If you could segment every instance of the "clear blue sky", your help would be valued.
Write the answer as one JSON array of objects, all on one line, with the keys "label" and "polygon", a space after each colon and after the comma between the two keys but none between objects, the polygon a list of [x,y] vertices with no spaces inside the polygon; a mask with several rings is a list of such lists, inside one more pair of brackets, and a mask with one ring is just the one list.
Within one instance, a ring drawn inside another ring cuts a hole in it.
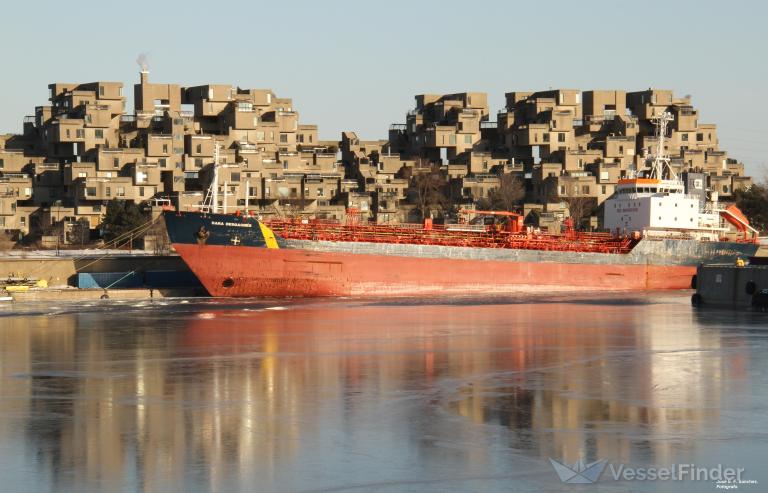
[{"label": "clear blue sky", "polygon": [[425,92],[486,91],[494,114],[502,106],[504,91],[556,88],[641,90],[650,87],[673,89],[678,96],[689,94],[700,111],[700,121],[718,123],[722,148],[746,163],[748,172],[763,176],[768,168],[768,66],[766,62],[768,7],[761,1],[574,2],[450,1],[306,1],[260,2],[256,1],[198,2],[143,1],[119,2],[80,0],[73,2],[10,2],[4,6],[0,39],[4,48],[0,98],[0,132],[20,132],[22,117],[46,102],[48,82],[124,81],[129,96],[138,77],[137,54],[148,53],[152,81],[190,85],[213,82],[272,89],[281,97],[292,97],[304,123],[318,123],[321,138],[338,140],[341,130],[355,130],[364,139],[386,138],[389,123],[402,122],[415,94]]}]

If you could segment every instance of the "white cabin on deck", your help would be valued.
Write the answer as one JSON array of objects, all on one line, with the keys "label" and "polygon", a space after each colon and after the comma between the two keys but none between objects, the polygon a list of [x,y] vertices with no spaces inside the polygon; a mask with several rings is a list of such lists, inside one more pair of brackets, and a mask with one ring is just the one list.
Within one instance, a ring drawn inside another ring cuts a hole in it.
[{"label": "white cabin on deck", "polygon": [[604,204],[604,228],[620,234],[630,234],[634,232],[640,232],[646,235],[679,235],[683,234],[714,241],[718,240],[725,228],[721,227],[719,215],[715,212],[701,212],[700,197],[686,194],[683,183],[676,180],[663,180],[652,178],[621,179],[615,192]]}]

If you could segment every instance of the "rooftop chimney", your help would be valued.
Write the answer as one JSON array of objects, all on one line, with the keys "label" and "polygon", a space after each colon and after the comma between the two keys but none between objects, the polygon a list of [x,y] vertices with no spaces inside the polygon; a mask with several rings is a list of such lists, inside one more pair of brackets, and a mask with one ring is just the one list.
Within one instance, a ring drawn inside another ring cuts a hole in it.
[{"label": "rooftop chimney", "polygon": [[140,81],[142,85],[148,83],[148,77],[149,73],[148,66],[147,56],[145,53],[141,53],[137,58],[136,63],[141,67],[140,76]]}]

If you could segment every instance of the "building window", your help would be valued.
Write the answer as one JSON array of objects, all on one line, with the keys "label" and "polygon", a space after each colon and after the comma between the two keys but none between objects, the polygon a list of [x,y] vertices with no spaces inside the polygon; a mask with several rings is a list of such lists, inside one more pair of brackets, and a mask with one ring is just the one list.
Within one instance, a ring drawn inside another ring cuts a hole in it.
[{"label": "building window", "polygon": [[[544,133],[546,134],[543,134],[543,141],[545,142],[549,142],[550,138],[550,135],[548,133]],[[538,139],[535,140],[538,142]],[[538,135],[535,136],[538,137]]]},{"label": "building window", "polygon": [[120,166],[120,162],[119,158],[113,158],[113,167],[118,168]]},{"label": "building window", "polygon": [[76,138],[81,139],[85,138],[85,130],[83,129],[76,129]]},{"label": "building window", "polygon": [[602,186],[602,193],[604,196],[607,192],[607,186],[603,185]]},{"label": "building window", "polygon": [[464,143],[467,144],[472,144],[472,135],[468,135],[470,134],[464,136]]},{"label": "building window", "polygon": [[0,169],[4,169],[4,159],[0,158]]},{"label": "building window", "polygon": [[241,178],[240,176],[241,176],[239,172],[232,172],[230,176],[232,182],[240,182]]},{"label": "building window", "polygon": [[194,163],[195,167],[200,168],[201,168],[203,164],[203,160],[200,158],[196,158],[194,161]]},{"label": "building window", "polygon": [[139,187],[139,195],[143,197],[144,195],[144,187]]},{"label": "building window", "polygon": [[202,152],[202,144],[197,144],[196,147],[196,153],[201,154]]},{"label": "building window", "polygon": [[99,86],[99,94],[100,96],[104,96],[105,92],[104,86]]},{"label": "building window", "polygon": [[449,145],[455,145],[456,143],[456,136],[455,134],[451,134],[449,137]]},{"label": "building window", "polygon": [[162,152],[165,153],[169,152],[168,151],[168,146],[167,144],[163,144],[162,148]]},{"label": "building window", "polygon": [[688,135],[687,133],[683,133],[682,135],[681,133],[681,138],[683,142],[687,142],[688,140]]},{"label": "building window", "polygon": [[558,136],[558,142],[564,142],[566,141],[565,134],[566,133],[559,133]]},{"label": "building window", "polygon": [[298,134],[297,136],[297,140],[299,143],[303,143],[304,141],[304,135],[302,134]]},{"label": "building window", "polygon": [[586,186],[582,186],[582,193],[588,195],[590,192],[590,187],[585,185]]},{"label": "building window", "polygon": [[122,197],[126,196],[125,195],[125,188],[123,187],[117,187],[117,196]]},{"label": "building window", "polygon": [[283,143],[287,143],[288,141],[288,135],[284,133],[281,133],[280,136],[280,142]]},{"label": "building window", "polygon": [[95,196],[96,194],[96,188],[94,187],[87,187],[86,190],[86,196]]},{"label": "building window", "polygon": [[264,139],[264,132],[262,131],[257,131],[256,134],[256,140],[259,141],[263,141]]},{"label": "building window", "polygon": [[563,185],[562,184],[559,188],[559,195],[563,196],[564,195],[566,194],[566,187]]},{"label": "building window", "polygon": [[106,191],[105,193],[106,197],[111,197],[111,187],[106,187]]},{"label": "building window", "polygon": [[96,129],[95,132],[95,138],[99,139],[103,138],[103,130],[101,129]]},{"label": "building window", "polygon": [[[703,137],[703,133],[697,133],[697,137],[696,138],[697,142],[702,142],[704,140]],[[711,133],[710,135],[710,141],[711,139]]]}]

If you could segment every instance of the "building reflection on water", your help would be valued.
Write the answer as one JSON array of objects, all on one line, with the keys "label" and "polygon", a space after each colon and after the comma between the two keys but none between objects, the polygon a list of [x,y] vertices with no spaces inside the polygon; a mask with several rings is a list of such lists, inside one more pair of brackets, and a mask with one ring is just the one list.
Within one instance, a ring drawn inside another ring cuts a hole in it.
[{"label": "building reflection on water", "polygon": [[[377,304],[336,302],[291,306],[284,310],[218,309],[204,306],[174,315],[161,310],[72,313],[49,317],[5,317],[0,328],[0,443],[5,444],[3,454],[56,485],[74,489],[103,488],[154,491],[178,487],[224,489],[256,484],[275,485],[296,480],[303,470],[321,471],[330,457],[376,462],[383,456],[404,454],[402,461],[421,471],[458,464],[466,470],[483,471],[503,449],[535,458],[560,457],[572,463],[582,457],[663,464],[673,462],[681,450],[692,447],[698,429],[716,426],[727,382],[744,377],[750,362],[732,337],[724,348],[719,330],[703,330],[690,311],[646,304],[519,303],[491,305],[418,305],[402,307]],[[346,466],[341,464],[318,482],[329,481]],[[17,471],[21,481],[33,481]]]}]

